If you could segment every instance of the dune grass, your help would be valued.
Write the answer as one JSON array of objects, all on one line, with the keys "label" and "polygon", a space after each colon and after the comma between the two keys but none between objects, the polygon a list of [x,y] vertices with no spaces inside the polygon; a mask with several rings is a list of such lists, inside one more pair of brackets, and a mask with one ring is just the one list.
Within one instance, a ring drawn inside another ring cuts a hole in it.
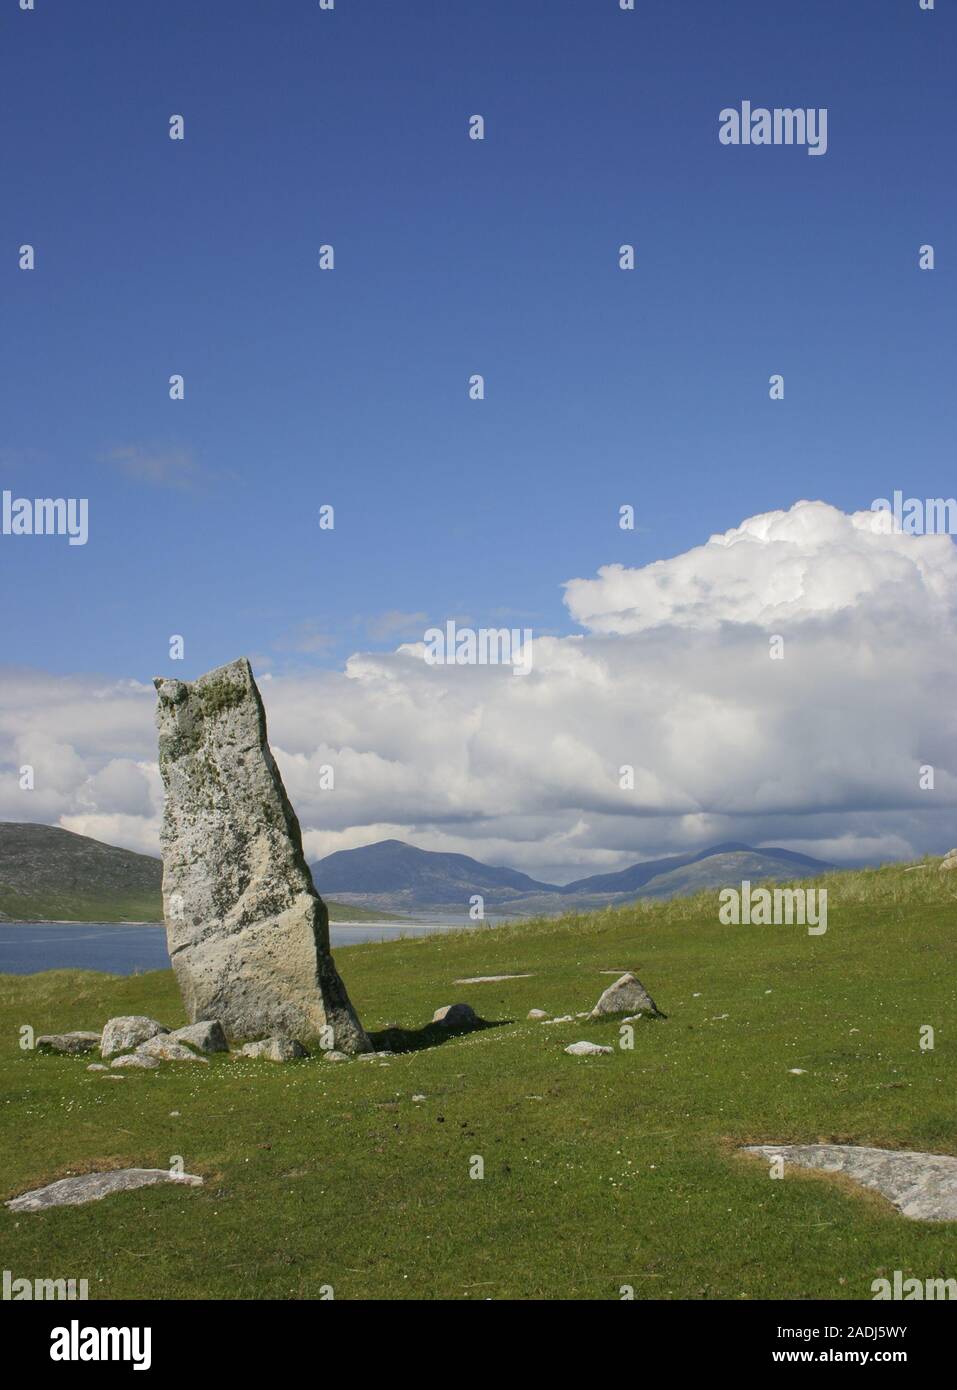
[{"label": "dune grass", "polygon": [[[201,1189],[154,1188],[85,1207],[25,1215],[0,1211],[0,1261],[17,1276],[89,1278],[91,1297],[196,1298],[311,1298],[332,1286],[336,1298],[615,1299],[629,1285],[637,1298],[870,1298],[872,1279],[898,1269],[920,1278],[957,1276],[957,1227],[905,1220],[883,1200],[837,1180],[797,1173],[772,1181],[765,1163],[736,1153],[742,1143],[835,1141],[956,1153],[957,874],[941,874],[934,860],[922,869],[894,867],[828,876],[828,932],[815,938],[798,926],[721,926],[715,893],[592,914],[338,950],[336,961],[367,1028],[422,1026],[438,1006],[464,998],[499,1026],[386,1060],[276,1064],[220,1058],[107,1081],[78,1058],[38,1055],[18,1048],[19,1029],[95,1028],[112,1014],[142,1011],[174,1027],[186,1019],[170,972],[123,978],[73,971],[0,978],[0,1071],[4,1197],[72,1172],[111,1166],[167,1166],[175,1154],[207,1180]],[[525,1021],[532,1006],[560,1015],[589,1009],[617,971],[635,969],[668,1018],[635,1024],[633,1050],[621,1048],[620,1022],[543,1024]],[[562,1048],[581,1037],[615,1046],[612,1056],[573,1059]],[[456,985],[459,977],[514,972],[532,977],[482,985]],[[921,1051],[920,1029],[935,1028],[935,1048]]]}]

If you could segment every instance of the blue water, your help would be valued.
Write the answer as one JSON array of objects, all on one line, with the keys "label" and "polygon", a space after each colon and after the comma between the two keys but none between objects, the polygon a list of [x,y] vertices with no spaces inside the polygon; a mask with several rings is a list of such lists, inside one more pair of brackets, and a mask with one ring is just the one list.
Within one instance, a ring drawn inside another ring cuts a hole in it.
[{"label": "blue water", "polygon": [[[0,923],[0,973],[27,974],[56,969],[85,969],[123,975],[170,968],[164,927],[160,925]],[[331,925],[330,936],[334,947],[407,937],[421,937],[455,928],[482,925],[465,921],[438,921],[425,925],[391,922]]]}]

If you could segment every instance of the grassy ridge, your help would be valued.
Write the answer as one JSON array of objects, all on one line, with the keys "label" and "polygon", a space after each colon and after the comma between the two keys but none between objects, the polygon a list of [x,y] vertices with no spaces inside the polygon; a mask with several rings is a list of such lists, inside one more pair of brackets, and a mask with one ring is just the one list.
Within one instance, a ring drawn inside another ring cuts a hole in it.
[{"label": "grassy ridge", "polygon": [[[282,1066],[222,1059],[104,1082],[76,1060],[19,1051],[17,1029],[92,1028],[119,1012],[149,1012],[172,1026],[185,1020],[171,973],[123,979],[75,971],[0,978],[0,1055],[5,1197],[78,1169],[129,1164],[165,1166],[176,1153],[207,1180],[202,1190],[159,1189],[113,1197],[89,1207],[0,1218],[3,1266],[19,1276],[88,1277],[93,1297],[314,1297],[329,1283],[338,1298],[616,1298],[625,1283],[640,1297],[868,1299],[872,1279],[897,1268],[922,1278],[957,1276],[957,1228],[904,1220],[882,1200],[836,1181],[801,1174],[772,1182],[763,1163],[736,1155],[740,1143],[829,1140],[957,1153],[954,1095],[957,1072],[957,875],[940,875],[935,864],[910,872],[897,867],[828,876],[828,932],[812,938],[800,927],[721,926],[715,892],[580,917],[344,949],[335,956],[366,1027],[424,1024],[438,1005],[464,998],[501,1026],[386,1061],[336,1064],[311,1060]],[[617,1045],[617,1023],[526,1023],[531,1006],[562,1014],[590,1008],[615,969],[635,968],[669,1017],[636,1025],[634,1050],[589,1060],[564,1056],[562,1046],[581,1037]],[[460,976],[531,971],[534,977],[487,985],[455,985]],[[919,1028],[929,1023],[937,1030],[934,1051],[919,1050]],[[484,1158],[484,1180],[468,1177],[474,1155]]]}]

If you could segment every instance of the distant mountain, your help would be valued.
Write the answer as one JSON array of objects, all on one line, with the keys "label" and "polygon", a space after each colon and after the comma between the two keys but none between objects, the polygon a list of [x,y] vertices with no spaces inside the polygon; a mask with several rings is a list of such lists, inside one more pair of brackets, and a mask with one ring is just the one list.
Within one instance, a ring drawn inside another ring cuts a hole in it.
[{"label": "distant mountain", "polygon": [[486,907],[499,915],[550,914],[622,903],[641,897],[669,897],[707,887],[733,884],[744,878],[785,880],[816,875],[834,868],[832,864],[784,849],[756,849],[739,843],[724,843],[699,852],[641,862],[616,873],[590,876],[562,886],[541,882],[510,868],[489,866],[465,855],[426,851],[393,839],[351,850],[336,852],[312,864],[314,878],[322,894],[334,893],[340,901],[400,912],[451,910],[464,912],[473,893],[483,895]]},{"label": "distant mountain", "polygon": [[433,907],[466,903],[471,894],[478,893],[498,903],[535,893],[553,893],[561,891],[557,886],[540,882],[518,871],[503,867],[492,867],[465,855],[422,850],[398,840],[392,839],[355,849],[336,852],[312,864],[313,875],[320,892],[354,899],[358,894],[369,900],[383,896],[421,907]]},{"label": "distant mountain", "polygon": [[[635,892],[659,877],[706,860],[733,854],[759,856],[769,865],[764,874],[797,877],[805,870],[816,873],[831,869],[832,865],[799,853],[777,848],[757,850],[743,843],[726,842],[692,854],[670,856],[656,860],[643,861],[619,872],[592,876],[574,881],[561,888],[564,893]],[[688,882],[695,881],[694,875],[689,875]]]},{"label": "distant mountain", "polygon": [[[112,846],[85,836],[43,824],[0,822],[0,921],[42,921],[161,922],[163,917],[161,892],[162,864],[161,859]],[[381,914],[358,905],[347,905],[326,901],[332,918],[339,921],[377,920]]]},{"label": "distant mountain", "polygon": [[82,835],[46,825],[0,822],[0,920],[158,921],[162,919],[161,890],[162,864],[159,859],[107,845]]}]

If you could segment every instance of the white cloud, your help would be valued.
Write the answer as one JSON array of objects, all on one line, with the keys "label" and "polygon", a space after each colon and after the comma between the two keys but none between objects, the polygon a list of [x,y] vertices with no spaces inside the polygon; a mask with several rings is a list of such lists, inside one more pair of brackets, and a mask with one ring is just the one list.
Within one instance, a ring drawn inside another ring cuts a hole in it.
[{"label": "white cloud", "polygon": [[[394,836],[430,848],[452,849],[559,880],[725,839],[790,845],[826,857],[902,856],[956,844],[957,738],[951,709],[956,667],[957,552],[950,538],[881,534],[870,512],[849,516],[817,501],[755,518],[685,554],[638,569],[610,566],[565,586],[569,611],[585,630],[580,636],[537,638],[532,673],[516,677],[509,668],[427,666],[418,646],[352,656],[343,672],[275,673],[264,688],[273,747],[313,856]],[[0,687],[0,817],[54,821],[135,848],[156,848],[159,799],[151,686],[12,672]],[[32,760],[38,767],[36,792],[18,791],[14,769]],[[934,764],[936,790],[919,790],[919,765]],[[320,791],[319,769],[328,762],[335,768],[335,791]],[[619,790],[619,767],[635,768],[635,791]],[[769,658],[769,637],[784,637],[784,660]]]}]

